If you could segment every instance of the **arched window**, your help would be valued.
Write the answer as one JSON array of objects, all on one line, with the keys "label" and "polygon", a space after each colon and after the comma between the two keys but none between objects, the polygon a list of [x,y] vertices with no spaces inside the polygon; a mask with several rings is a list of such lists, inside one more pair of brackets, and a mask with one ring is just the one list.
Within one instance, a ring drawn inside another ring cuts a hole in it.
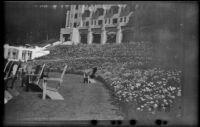
[{"label": "arched window", "polygon": [[97,13],[98,16],[102,16],[104,13],[104,9],[102,8],[98,8],[95,13]]},{"label": "arched window", "polygon": [[90,15],[90,11],[89,10],[85,10],[85,11],[82,16],[83,17],[89,17]]},{"label": "arched window", "polygon": [[113,14],[117,14],[119,11],[119,7],[117,6],[112,6],[111,9]]}]

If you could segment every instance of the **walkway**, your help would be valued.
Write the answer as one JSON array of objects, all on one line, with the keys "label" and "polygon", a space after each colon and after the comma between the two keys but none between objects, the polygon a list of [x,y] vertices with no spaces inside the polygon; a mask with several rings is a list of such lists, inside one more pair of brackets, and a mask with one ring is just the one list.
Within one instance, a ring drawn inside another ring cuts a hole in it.
[{"label": "walkway", "polygon": [[[44,100],[41,99],[42,94],[39,92],[23,92],[5,105],[5,120],[9,122],[10,121],[24,121],[28,120],[32,121],[43,120],[90,120],[94,119],[99,120],[122,120],[123,116],[119,110],[118,106],[113,104],[113,100],[110,95],[108,90],[104,88],[102,83],[98,82],[95,84],[82,84],[82,76],[70,74],[66,74],[64,80],[63,85],[60,90],[60,94],[66,99],[64,101],[58,100],[52,100],[48,99]],[[61,76],[57,73],[50,74],[56,76],[54,75]],[[15,86],[18,87],[20,86]]]}]

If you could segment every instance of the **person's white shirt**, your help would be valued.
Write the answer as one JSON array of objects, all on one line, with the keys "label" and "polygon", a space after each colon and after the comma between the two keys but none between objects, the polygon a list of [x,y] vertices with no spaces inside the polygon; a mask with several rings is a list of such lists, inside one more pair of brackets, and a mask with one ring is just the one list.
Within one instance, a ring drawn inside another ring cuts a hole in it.
[{"label": "person's white shirt", "polygon": [[17,71],[18,65],[16,63],[13,67],[13,69],[12,74],[15,75]]}]

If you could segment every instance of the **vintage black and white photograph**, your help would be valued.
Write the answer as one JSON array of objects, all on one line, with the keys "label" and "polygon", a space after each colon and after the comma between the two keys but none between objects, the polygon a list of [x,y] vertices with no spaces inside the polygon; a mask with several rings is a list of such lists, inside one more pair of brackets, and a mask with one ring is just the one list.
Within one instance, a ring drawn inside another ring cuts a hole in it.
[{"label": "vintage black and white photograph", "polygon": [[44,121],[48,123],[67,121],[90,124],[127,125],[131,124],[144,125],[154,125],[158,124],[171,125],[197,125],[197,103],[198,55],[198,6],[197,2],[147,1],[127,1],[123,2],[111,1],[32,1],[12,1],[4,2],[4,25],[5,29],[3,35],[5,39],[3,43],[4,57],[4,125],[23,125],[33,123],[35,124]]}]

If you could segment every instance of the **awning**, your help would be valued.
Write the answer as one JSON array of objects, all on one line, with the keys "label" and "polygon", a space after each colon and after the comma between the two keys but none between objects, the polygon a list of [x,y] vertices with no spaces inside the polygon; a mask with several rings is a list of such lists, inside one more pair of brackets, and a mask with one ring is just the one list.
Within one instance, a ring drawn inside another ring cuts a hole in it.
[{"label": "awning", "polygon": [[101,28],[93,28],[92,31],[94,34],[101,34],[102,31]]},{"label": "awning", "polygon": [[117,27],[106,27],[107,34],[108,33],[114,33],[115,32],[116,34],[117,30]]},{"label": "awning", "polygon": [[82,34],[87,34],[88,33],[88,29],[79,29],[79,33]]}]

